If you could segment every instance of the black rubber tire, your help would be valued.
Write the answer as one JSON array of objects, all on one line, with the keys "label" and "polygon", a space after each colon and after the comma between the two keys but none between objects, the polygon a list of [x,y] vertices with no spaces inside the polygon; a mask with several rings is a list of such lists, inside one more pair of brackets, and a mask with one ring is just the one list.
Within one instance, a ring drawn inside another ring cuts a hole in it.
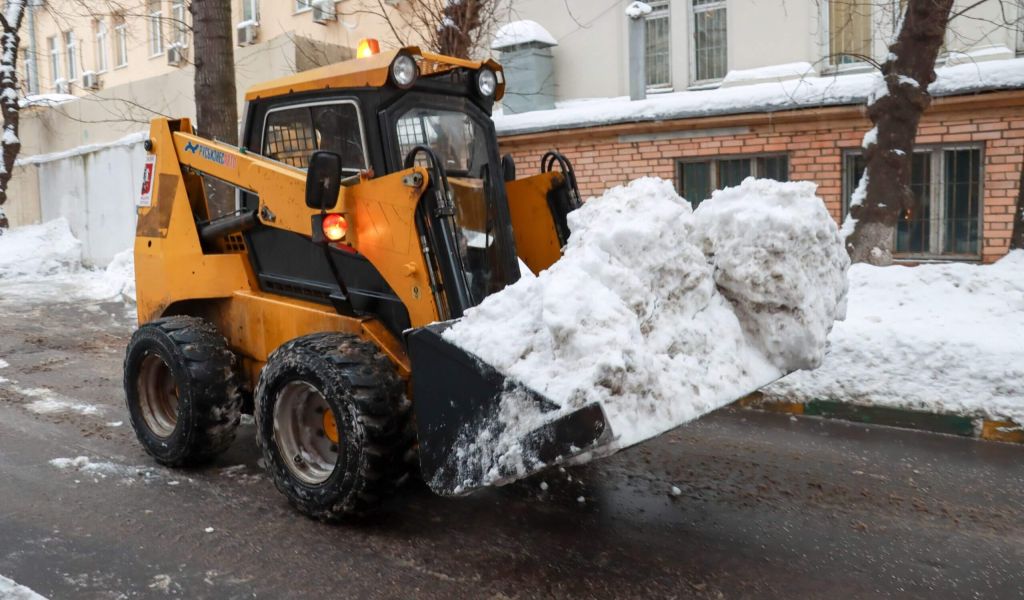
[{"label": "black rubber tire", "polygon": [[[130,419],[138,439],[145,449],[158,463],[172,467],[199,465],[208,462],[229,447],[234,440],[239,421],[242,401],[235,367],[236,357],[229,349],[224,338],[212,324],[200,318],[185,316],[174,316],[158,319],[143,325],[134,333],[127,348],[124,366],[124,387]],[[169,369],[177,389],[177,422],[172,433],[166,437],[160,437],[147,425],[142,413],[138,383],[140,367],[144,358],[152,353],[158,355]]]},{"label": "black rubber tire", "polygon": [[[352,335],[339,333],[318,333],[290,340],[273,352],[260,375],[255,394],[257,439],[268,472],[277,487],[299,511],[308,516],[323,521],[338,521],[374,512],[408,478],[411,469],[408,460],[414,440],[409,424],[411,403],[404,396],[404,383],[390,362],[375,346]],[[335,416],[341,440],[335,469],[323,484],[313,485],[294,477],[275,443],[274,409],[281,389],[292,381],[303,381],[319,391]]]}]

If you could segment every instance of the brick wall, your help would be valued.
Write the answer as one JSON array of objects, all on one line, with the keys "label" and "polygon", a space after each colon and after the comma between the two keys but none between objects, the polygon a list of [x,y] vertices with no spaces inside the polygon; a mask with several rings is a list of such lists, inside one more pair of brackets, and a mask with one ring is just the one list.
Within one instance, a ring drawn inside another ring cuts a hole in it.
[{"label": "brick wall", "polygon": [[[573,162],[582,194],[587,197],[640,176],[649,175],[675,180],[677,159],[772,153],[784,153],[788,156],[790,180],[808,180],[818,183],[818,193],[837,222],[842,216],[842,157],[845,149],[859,149],[863,135],[871,126],[860,107],[840,107],[779,113],[621,125],[503,137],[500,141],[502,152],[514,155],[521,176],[535,172],[543,152],[553,148],[562,152]],[[1012,224],[1012,216],[1024,153],[1024,90],[937,100],[921,122],[917,144],[951,144],[973,142],[983,149],[982,259],[990,263],[1007,253]]]}]

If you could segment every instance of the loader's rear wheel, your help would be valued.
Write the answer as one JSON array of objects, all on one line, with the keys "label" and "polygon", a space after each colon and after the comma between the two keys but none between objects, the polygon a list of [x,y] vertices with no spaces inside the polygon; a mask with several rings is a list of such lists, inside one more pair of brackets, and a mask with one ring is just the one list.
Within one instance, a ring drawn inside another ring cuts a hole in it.
[{"label": "loader's rear wheel", "polygon": [[127,408],[137,437],[147,452],[161,464],[179,466],[201,464],[227,449],[233,441],[240,418],[241,399],[234,367],[235,359],[226,342],[213,325],[197,317],[175,316],[155,320],[140,327],[133,335],[127,349],[124,367],[124,384]]},{"label": "loader's rear wheel", "polygon": [[373,345],[347,334],[325,333],[301,337],[284,344],[271,355],[260,376],[256,391],[256,422],[258,439],[267,469],[276,486],[298,510],[311,517],[323,520],[337,520],[366,513],[377,507],[410,472],[405,457],[413,442],[408,425],[409,404],[403,394],[404,386],[391,364]]}]

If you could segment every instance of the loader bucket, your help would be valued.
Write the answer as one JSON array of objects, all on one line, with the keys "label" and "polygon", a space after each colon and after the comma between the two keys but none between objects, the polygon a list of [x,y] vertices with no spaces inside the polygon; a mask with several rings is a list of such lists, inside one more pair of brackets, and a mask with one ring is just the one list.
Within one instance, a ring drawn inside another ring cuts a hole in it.
[{"label": "loader bucket", "polygon": [[596,402],[571,411],[562,411],[558,405],[515,379],[505,376],[476,356],[444,340],[441,333],[457,321],[446,321],[410,331],[407,338],[413,371],[412,381],[420,463],[424,480],[435,493],[442,495],[461,495],[481,487],[509,483],[604,445],[612,439],[612,433],[606,421],[603,409]]}]

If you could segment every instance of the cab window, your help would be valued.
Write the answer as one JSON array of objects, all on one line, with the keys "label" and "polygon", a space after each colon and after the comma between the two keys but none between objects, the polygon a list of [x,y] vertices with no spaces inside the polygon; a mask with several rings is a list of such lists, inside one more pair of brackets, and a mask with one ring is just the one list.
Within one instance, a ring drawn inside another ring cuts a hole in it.
[{"label": "cab window", "polygon": [[367,168],[358,111],[354,103],[341,103],[272,109],[266,117],[261,153],[268,158],[302,169],[307,168],[310,154],[316,150],[326,150],[338,153],[342,158],[343,173],[354,174]]}]

